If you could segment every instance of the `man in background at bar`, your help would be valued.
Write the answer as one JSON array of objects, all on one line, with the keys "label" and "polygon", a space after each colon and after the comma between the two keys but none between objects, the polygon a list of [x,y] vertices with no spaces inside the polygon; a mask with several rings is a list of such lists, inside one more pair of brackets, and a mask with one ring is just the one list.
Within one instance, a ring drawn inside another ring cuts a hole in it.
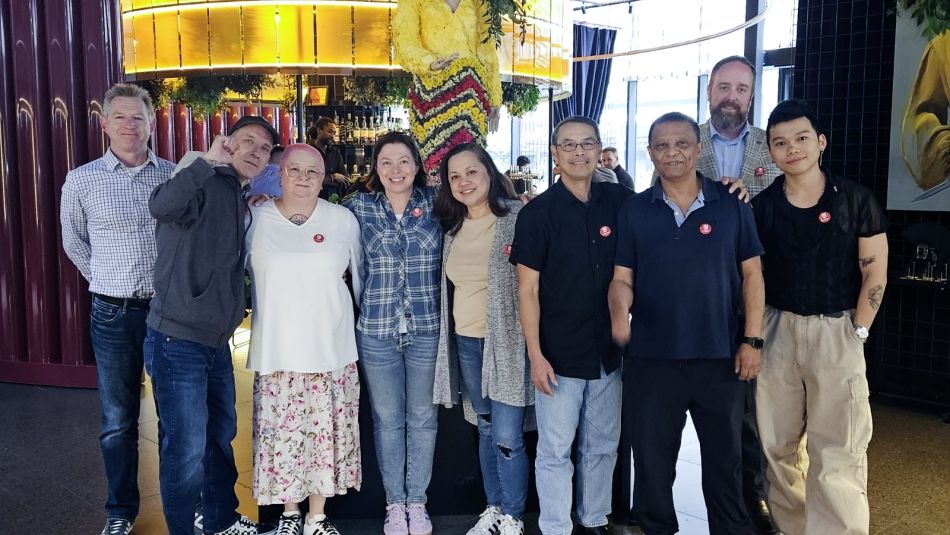
[{"label": "man in background at bar", "polygon": [[618,150],[614,147],[605,147],[602,152],[602,164],[604,168],[612,170],[616,175],[618,183],[632,190],[634,189],[633,179],[625,169],[620,164],[619,155]]},{"label": "man in background at bar", "polygon": [[155,115],[152,102],[146,91],[135,85],[117,84],[105,94],[100,125],[109,140],[109,146],[102,157],[68,172],[62,192],[61,217],[63,249],[89,284],[92,300],[90,319],[91,338],[96,361],[98,390],[101,404],[101,433],[99,439],[107,480],[106,523],[101,535],[128,535],[139,511],[138,470],[138,429],[146,320],[153,291],[153,269],[156,255],[155,226],[146,203],[153,188],[169,179],[175,165],[156,156],[147,146],[154,129]]},{"label": "man in background at bar", "polygon": [[338,148],[332,144],[337,132],[337,126],[331,117],[320,117],[308,131],[308,138],[312,140],[312,145],[322,152],[326,168],[326,178],[319,196],[323,199],[328,199],[334,192],[342,198],[349,184],[344,157]]}]

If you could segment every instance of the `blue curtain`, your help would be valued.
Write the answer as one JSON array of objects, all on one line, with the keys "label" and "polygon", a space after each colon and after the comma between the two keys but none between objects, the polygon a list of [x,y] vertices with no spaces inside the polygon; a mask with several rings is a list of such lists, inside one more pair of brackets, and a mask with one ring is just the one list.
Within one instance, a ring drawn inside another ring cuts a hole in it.
[{"label": "blue curtain", "polygon": [[[609,82],[612,59],[580,62],[573,65],[572,96],[554,103],[554,125],[570,115],[580,115],[588,117],[598,123],[604,107],[607,88]],[[573,27],[574,40],[573,45],[573,57],[613,53],[616,30],[592,27],[576,24]]]}]

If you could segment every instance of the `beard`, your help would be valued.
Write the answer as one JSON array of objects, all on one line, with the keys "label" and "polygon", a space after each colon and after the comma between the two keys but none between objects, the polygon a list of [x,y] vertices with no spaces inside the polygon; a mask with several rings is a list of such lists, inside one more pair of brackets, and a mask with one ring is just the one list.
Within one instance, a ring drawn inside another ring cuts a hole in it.
[{"label": "beard", "polygon": [[[711,120],[714,126],[719,130],[727,130],[736,128],[747,122],[748,113],[742,111],[738,103],[725,101],[711,109]],[[734,111],[722,109],[726,105],[733,105],[737,109]]]}]

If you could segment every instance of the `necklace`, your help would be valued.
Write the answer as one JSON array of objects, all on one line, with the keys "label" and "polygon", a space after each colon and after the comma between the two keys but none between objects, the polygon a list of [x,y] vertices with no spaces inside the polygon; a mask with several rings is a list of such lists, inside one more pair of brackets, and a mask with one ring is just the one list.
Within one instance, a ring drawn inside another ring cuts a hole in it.
[{"label": "necklace", "polygon": [[289,221],[290,221],[296,225],[299,226],[303,224],[308,220],[308,216],[298,213],[296,213],[288,217]]},{"label": "necklace", "polygon": [[[782,182],[783,192],[787,200],[789,196],[787,186],[788,181],[787,176]],[[822,191],[819,197],[823,196],[826,190],[827,186],[827,180],[822,172]]]}]

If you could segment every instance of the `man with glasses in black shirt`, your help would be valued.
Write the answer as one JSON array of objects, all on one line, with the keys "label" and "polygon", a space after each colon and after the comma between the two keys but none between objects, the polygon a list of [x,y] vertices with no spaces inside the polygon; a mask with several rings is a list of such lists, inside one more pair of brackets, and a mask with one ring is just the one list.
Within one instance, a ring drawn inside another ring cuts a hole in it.
[{"label": "man with glasses in black shirt", "polygon": [[[592,182],[601,148],[599,129],[591,119],[575,115],[562,120],[554,130],[550,145],[562,178],[520,211],[510,261],[518,267],[520,311],[529,356],[532,382],[537,389],[536,408],[539,438],[535,466],[540,507],[539,528],[546,535],[560,535],[572,533],[571,506],[573,497],[579,522],[578,533],[607,533],[607,515],[611,510],[610,486],[620,438],[620,351],[611,341],[607,293],[613,271],[617,209],[632,191],[616,183]],[[571,459],[571,448],[577,435],[576,475]],[[572,474],[577,493],[573,496]]]},{"label": "man with glasses in black shirt", "polygon": [[880,306],[886,283],[888,249],[885,212],[869,190],[850,180],[834,176],[820,167],[821,155],[828,142],[818,131],[814,112],[803,101],[791,100],[779,104],[768,118],[767,132],[771,156],[784,174],[752,201],[759,235],[766,251],[763,264],[766,287],[763,363],[756,391],[758,429],[768,464],[769,500],[776,526],[786,535],[867,534],[869,530],[866,451],[872,434],[863,346],[870,326]]}]

